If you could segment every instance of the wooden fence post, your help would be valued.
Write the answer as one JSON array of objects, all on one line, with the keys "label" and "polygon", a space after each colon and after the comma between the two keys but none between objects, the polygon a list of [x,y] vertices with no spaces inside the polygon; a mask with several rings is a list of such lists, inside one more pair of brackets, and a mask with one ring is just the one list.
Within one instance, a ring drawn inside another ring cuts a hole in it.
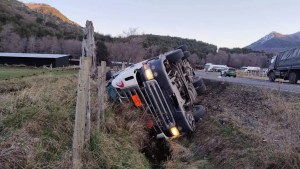
[{"label": "wooden fence post", "polygon": [[101,72],[102,76],[101,81],[101,91],[102,95],[101,100],[102,98],[101,103],[102,107],[101,105],[102,110],[101,108],[102,114],[102,122],[104,122],[105,115],[104,111],[106,108],[106,102],[105,104],[106,98],[106,63],[105,61],[101,61]]},{"label": "wooden fence post", "polygon": [[97,131],[100,131],[100,125],[101,121],[104,122],[105,114],[104,115],[105,105],[105,100],[106,94],[105,96],[106,90],[105,92],[106,82],[106,63],[105,61],[101,61],[101,66],[98,67],[98,100],[99,106],[98,104],[97,121]]},{"label": "wooden fence post", "polygon": [[98,74],[97,72],[98,78],[98,85],[97,83],[98,89],[98,108],[96,118],[96,131],[99,132],[100,130],[100,126],[101,110],[101,104],[100,106],[101,99],[100,101],[101,95],[100,87],[101,85],[101,74],[102,76],[101,71],[101,66],[99,66],[97,67],[98,71]]},{"label": "wooden fence post", "polygon": [[87,106],[86,110],[87,108],[86,115],[86,120],[85,135],[85,144],[88,144],[90,140],[91,123],[91,83],[90,85],[91,77],[91,73],[89,76],[88,92]]},{"label": "wooden fence post", "polygon": [[121,70],[124,70],[125,68],[125,62],[122,62],[122,65]]},{"label": "wooden fence post", "polygon": [[81,67],[79,71],[78,83],[77,96],[76,108],[75,121],[73,139],[73,144],[72,149],[73,153],[72,160],[73,169],[78,169],[82,168],[82,155],[84,143],[84,136],[86,117],[87,105],[89,82],[92,58],[90,57],[83,57],[81,61]]},{"label": "wooden fence post", "polygon": [[101,61],[101,66],[98,67],[98,104],[97,121],[97,131],[100,131],[100,124],[101,120],[103,122],[105,117],[104,114],[105,109],[105,105],[106,91],[105,92],[106,84],[106,63],[105,61]]}]

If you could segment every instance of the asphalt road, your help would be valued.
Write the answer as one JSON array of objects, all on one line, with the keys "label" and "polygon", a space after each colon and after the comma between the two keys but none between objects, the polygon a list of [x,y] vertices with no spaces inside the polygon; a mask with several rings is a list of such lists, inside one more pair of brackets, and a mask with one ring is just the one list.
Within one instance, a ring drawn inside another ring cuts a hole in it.
[{"label": "asphalt road", "polygon": [[199,71],[195,71],[195,73],[201,76],[203,77],[201,78],[207,79],[225,82],[232,83],[234,83],[244,85],[248,85],[266,88],[283,91],[300,94],[300,81],[298,81],[298,84],[289,84],[288,81],[284,82],[270,82],[266,80],[261,80],[244,78],[236,77],[237,78],[229,77],[220,77],[220,73],[216,72],[209,72]]}]

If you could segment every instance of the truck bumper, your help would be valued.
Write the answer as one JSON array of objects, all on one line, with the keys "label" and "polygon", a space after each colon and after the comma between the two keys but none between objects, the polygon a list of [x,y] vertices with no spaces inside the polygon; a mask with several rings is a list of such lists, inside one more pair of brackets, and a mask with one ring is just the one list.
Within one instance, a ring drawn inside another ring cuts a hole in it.
[{"label": "truck bumper", "polygon": [[166,99],[167,99],[163,93],[159,85],[156,80],[149,80],[151,81],[147,81],[143,82],[143,87],[135,86],[137,87],[132,87],[124,89],[117,89],[117,94],[118,92],[119,97],[122,102],[126,100],[128,101],[132,101],[132,96],[134,96],[138,95],[142,103],[142,109],[150,113],[152,118],[156,125],[156,129],[158,133],[163,133],[168,136],[171,136],[169,130],[171,128],[175,126],[175,121],[171,111],[169,103]]}]

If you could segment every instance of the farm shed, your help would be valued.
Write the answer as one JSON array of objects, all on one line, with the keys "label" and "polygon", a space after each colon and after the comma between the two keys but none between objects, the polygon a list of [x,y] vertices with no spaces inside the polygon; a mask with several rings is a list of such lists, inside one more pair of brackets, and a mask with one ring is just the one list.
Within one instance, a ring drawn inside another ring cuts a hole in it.
[{"label": "farm shed", "polygon": [[45,54],[27,53],[0,53],[0,64],[19,65],[24,64],[22,65],[33,66],[38,66],[36,67],[43,66],[50,66],[52,63],[52,67],[60,67],[69,66],[69,61],[70,55],[68,54]]}]

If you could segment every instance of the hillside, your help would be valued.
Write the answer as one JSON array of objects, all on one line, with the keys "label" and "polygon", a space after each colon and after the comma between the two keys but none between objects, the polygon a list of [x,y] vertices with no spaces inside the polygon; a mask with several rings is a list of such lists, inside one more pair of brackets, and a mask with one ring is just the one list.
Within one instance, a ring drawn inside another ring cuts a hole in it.
[{"label": "hillside", "polygon": [[[191,50],[193,60],[195,60],[195,63],[203,63],[205,58],[207,54],[216,52],[217,48],[215,45],[210,44],[200,41],[193,39],[187,39],[176,37],[155,35],[149,34],[143,35],[135,35],[124,38],[116,38],[110,39],[102,37],[102,39],[106,39],[105,43],[107,47],[107,52],[109,53],[109,57],[105,59],[112,61],[127,61],[131,60],[131,62],[138,62],[142,60],[156,56],[169,50],[185,44]],[[96,37],[96,40],[101,38],[100,37]],[[102,58],[101,54],[99,57]]]},{"label": "hillside", "polygon": [[206,63],[210,63],[217,64],[225,65],[236,68],[240,68],[244,66],[266,67],[268,67],[268,61],[273,55],[274,54],[264,52],[262,51],[256,51],[246,48],[231,48],[233,49],[225,48],[219,48],[218,52],[214,54],[215,53],[209,53],[206,57]]},{"label": "hillside", "polygon": [[[0,52],[14,52],[37,53],[69,53],[76,57],[81,55],[82,28],[77,24],[69,19],[56,9],[46,4],[24,4],[16,0],[3,0],[0,4]],[[204,63],[203,58],[205,58],[208,53],[215,53],[217,47],[214,45],[192,39],[187,39],[176,37],[153,35],[134,35],[127,37],[112,37],[108,35],[102,35],[98,33],[95,33],[95,38],[97,45],[97,53],[98,60],[115,61],[126,61],[130,60],[134,62],[140,61],[146,58],[152,57],[177,47],[185,43],[191,50],[194,62],[197,63]]]},{"label": "hillside", "polygon": [[287,35],[276,32],[271,32],[271,33],[267,35],[255,42],[246,47],[251,49],[260,51],[273,52],[275,53],[289,49],[297,47],[300,47],[300,32],[295,32],[297,33]]},{"label": "hillside", "polygon": [[47,4],[33,3],[26,3],[25,5],[30,9],[39,13],[45,14],[47,15],[51,15],[55,16],[64,22],[71,24],[73,24],[77,26],[79,26],[79,24],[78,24],[73,21],[72,21],[61,13],[61,12]]},{"label": "hillside", "polygon": [[22,3],[18,1],[14,0],[2,0],[0,4],[0,51],[11,52],[56,53],[69,53],[74,55],[78,55],[82,52],[80,50],[82,35],[82,28],[72,23],[65,22],[64,20],[70,20],[63,16],[58,17],[54,15],[60,13],[55,9],[48,6],[49,11],[56,11],[54,14],[44,13],[40,10],[32,10]]},{"label": "hillside", "polygon": [[[55,53],[69,53],[78,58],[81,54],[82,28],[66,17],[56,9],[46,4],[24,4],[16,0],[3,0],[0,4],[0,52]],[[217,48],[215,45],[206,43],[198,40],[176,37],[147,34],[143,35],[133,35],[126,37],[113,37],[109,35],[103,35],[95,32],[97,60],[114,61],[126,61],[137,62],[148,58],[153,57],[184,44],[188,46],[192,54],[190,59],[194,66],[204,64],[210,60],[215,60],[218,62],[224,59],[221,57],[228,57],[216,54]],[[251,62],[252,58],[262,54],[251,50],[239,49],[225,49],[226,53],[234,54],[242,54],[243,59],[251,58],[244,64],[248,65],[249,61],[253,65],[264,65],[266,59],[257,59],[262,61]],[[238,61],[242,64],[230,63],[233,66],[242,66],[243,61]],[[231,59],[225,59],[229,63]],[[239,60],[239,56],[234,60]]]}]

